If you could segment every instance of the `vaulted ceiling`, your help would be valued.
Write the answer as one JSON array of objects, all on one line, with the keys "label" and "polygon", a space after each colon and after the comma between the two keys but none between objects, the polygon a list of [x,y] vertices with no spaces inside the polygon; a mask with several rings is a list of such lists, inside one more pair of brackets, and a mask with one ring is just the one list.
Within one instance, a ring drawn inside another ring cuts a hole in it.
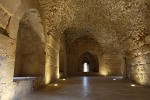
[{"label": "vaulted ceiling", "polygon": [[56,40],[62,36],[60,35],[65,34],[67,43],[67,45],[70,45],[75,41],[80,38],[85,37],[91,39],[93,39],[101,45],[101,49],[102,47],[104,53],[121,53],[121,45],[126,39],[130,38],[134,41],[140,41],[142,37],[149,33],[150,25],[149,20],[150,22],[150,0],[39,0],[40,5],[42,9],[40,14],[43,20],[44,27],[45,32],[49,35],[53,36]]}]

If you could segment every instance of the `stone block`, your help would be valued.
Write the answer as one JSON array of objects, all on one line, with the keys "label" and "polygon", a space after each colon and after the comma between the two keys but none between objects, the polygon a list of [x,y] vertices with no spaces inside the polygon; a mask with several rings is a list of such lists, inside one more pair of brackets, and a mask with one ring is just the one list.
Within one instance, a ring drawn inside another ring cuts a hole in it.
[{"label": "stone block", "polygon": [[149,35],[145,37],[145,42],[148,44],[150,44],[150,35]]}]

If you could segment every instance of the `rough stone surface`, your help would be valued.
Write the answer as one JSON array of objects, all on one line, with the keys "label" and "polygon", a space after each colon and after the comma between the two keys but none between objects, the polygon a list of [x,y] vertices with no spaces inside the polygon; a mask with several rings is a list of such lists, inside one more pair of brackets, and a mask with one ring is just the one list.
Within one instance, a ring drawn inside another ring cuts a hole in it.
[{"label": "rough stone surface", "polygon": [[59,58],[59,67],[60,77],[63,76],[67,76],[67,51],[66,46],[67,48],[66,44],[66,40],[65,35],[62,35],[60,39],[60,45]]},{"label": "rough stone surface", "polygon": [[[69,37],[78,38],[84,34],[92,34],[102,47],[103,50],[104,48],[104,52],[115,53],[120,53],[120,46],[119,41],[121,42],[131,36],[134,40],[138,40],[141,35],[147,34],[148,28],[146,18],[150,15],[148,14],[149,10],[148,5],[149,5],[149,1],[145,1],[141,0],[131,1],[121,0],[117,1],[107,0],[108,1],[98,0],[94,1],[92,0],[88,0],[88,1],[84,0],[80,1],[76,0],[67,0],[65,1],[57,0],[54,2],[49,2],[46,0],[40,0],[42,5],[43,5],[45,12],[50,10],[54,12],[50,13],[45,13],[46,17],[46,20],[49,20],[48,23],[46,22],[47,31],[50,31],[53,36],[56,37],[60,35],[55,36],[53,31],[56,31],[52,28],[55,27],[56,23],[63,22],[62,18],[58,15],[57,17],[57,15],[60,9],[60,7],[62,7],[61,11],[62,10],[63,14],[59,13],[63,16],[65,13],[63,11],[67,11],[69,13],[65,17],[69,16],[67,21],[65,22],[70,24],[66,29],[71,30],[70,33],[75,33]],[[63,10],[62,4],[63,6],[66,2],[66,6],[65,7],[69,10]],[[55,34],[56,35],[57,33],[61,33],[61,28],[58,28],[61,26],[56,26],[58,27],[57,31],[60,30],[60,31]],[[54,19],[57,19],[57,21],[50,21]],[[63,25],[67,25],[68,24],[63,24]],[[69,23],[68,21],[72,21]]]},{"label": "rough stone surface", "polygon": [[[23,81],[21,80],[18,82],[13,82],[14,70],[15,65],[15,61],[16,45],[17,41],[16,39],[19,26],[19,21],[24,14],[31,8],[36,8],[36,6],[28,6],[28,3],[30,2],[24,1],[22,0],[21,2],[17,0],[13,1],[5,0],[1,0],[0,3],[0,42],[0,71],[1,69],[0,76],[0,100],[19,100],[19,98],[28,94],[33,90],[32,87],[36,88],[40,86],[45,84],[44,82],[44,78],[43,78],[40,80],[35,82],[35,84],[35,85],[30,83],[34,83],[32,80]],[[32,3],[32,5],[36,5],[38,3]],[[37,30],[39,31],[37,33],[42,31]],[[31,2],[33,1],[31,0],[30,0]],[[19,7],[20,5],[21,7],[21,8]],[[40,36],[41,38],[43,37],[41,36]],[[43,82],[41,81],[42,79],[43,81]],[[35,32],[35,29],[34,30]]]},{"label": "rough stone surface", "polygon": [[[13,78],[12,74],[13,75],[14,62],[15,58],[14,60],[15,54],[14,55],[15,51],[15,46],[16,48],[15,41],[12,39],[8,38],[8,37],[1,34],[0,35],[0,71],[1,69],[0,76],[0,100],[3,96],[2,95],[3,92],[5,92],[3,88],[7,88],[8,85],[12,82]],[[6,99],[1,99],[4,100]]]},{"label": "rough stone surface", "polygon": [[119,55],[107,54],[103,54],[103,55],[100,62],[100,66],[99,70],[101,75],[107,76],[109,75],[112,76],[110,75],[114,76],[113,75],[119,76],[123,75],[124,61],[123,57],[121,56],[123,55]]},{"label": "rough stone surface", "polygon": [[[24,15],[20,22],[17,39],[16,55],[15,68],[15,75],[13,76],[42,76],[44,75],[45,57],[44,50],[45,52],[45,39],[43,34],[43,32],[44,34],[42,25],[40,28],[40,23],[36,13],[37,13],[36,10],[33,10]],[[35,26],[36,24],[36,28]]]},{"label": "rough stone surface", "polygon": [[28,80],[30,79],[25,79],[17,80],[8,84],[1,84],[2,88],[1,89],[1,100],[20,100],[20,98],[25,96],[29,94],[34,90],[44,85],[44,80],[41,78],[35,78],[37,79],[32,79]]},{"label": "rough stone surface", "polygon": [[[120,75],[123,73],[126,78],[143,85],[150,85],[150,40],[150,29],[150,6],[150,0],[0,0],[0,72],[0,99],[5,100],[17,99],[15,92],[10,95],[11,91],[22,91],[21,97],[31,92],[33,85],[31,80],[19,82],[17,86],[13,80],[15,65],[17,50],[16,46],[18,43],[19,38],[17,38],[20,31],[21,23],[22,19],[26,20],[27,18],[29,23],[26,28],[31,29],[25,33],[27,29],[23,30],[24,38],[22,43],[27,45],[20,45],[24,47],[25,51],[30,51],[23,54],[28,55],[32,52],[32,55],[26,57],[24,64],[25,66],[29,67],[33,70],[31,66],[40,66],[41,70],[39,68],[34,74],[38,75],[42,77],[41,82],[44,84],[39,84],[40,80],[36,83],[40,85],[47,84],[59,78],[61,73],[64,75],[77,73],[77,62],[81,54],[86,51],[90,51],[97,56],[99,64],[99,74],[104,75]],[[30,61],[35,58],[35,54],[38,54],[36,61],[31,64],[25,62]],[[36,43],[31,36],[34,32],[36,34],[33,38],[40,37]],[[32,43],[25,42],[30,39]],[[9,96],[5,94],[8,92]],[[126,61],[122,58],[125,57]],[[37,49],[34,49],[36,45]],[[105,72],[102,74],[103,70]],[[27,90],[25,89],[27,86]],[[5,88],[7,88],[5,92]]]},{"label": "rough stone surface", "polygon": [[10,17],[7,12],[5,12],[1,7],[0,9],[0,14],[1,12],[0,19],[0,27],[6,29],[8,25],[9,19]]},{"label": "rough stone surface", "polygon": [[146,43],[144,43],[144,45],[139,47],[139,48],[131,50],[132,51],[127,51],[129,52],[128,55],[128,70],[129,72],[128,75],[129,73],[128,77],[129,79],[134,81],[140,84],[145,85],[150,85],[150,79],[149,75],[150,75],[149,71],[150,69],[149,70],[150,58],[150,45]]}]

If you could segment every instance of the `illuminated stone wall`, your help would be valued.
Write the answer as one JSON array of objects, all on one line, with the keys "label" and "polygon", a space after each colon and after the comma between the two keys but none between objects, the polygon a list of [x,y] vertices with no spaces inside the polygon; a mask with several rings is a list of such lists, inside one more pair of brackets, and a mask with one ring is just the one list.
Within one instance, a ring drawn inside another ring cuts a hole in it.
[{"label": "illuminated stone wall", "polygon": [[124,60],[122,55],[112,54],[103,54],[101,61],[101,66],[99,70],[100,74],[106,76],[108,75],[113,76],[122,76],[123,74],[123,69],[125,65],[124,64]]},{"label": "illuminated stone wall", "polygon": [[46,45],[46,59],[45,74],[45,80],[46,84],[50,83],[50,82],[59,78],[59,51],[60,45],[59,47],[59,42],[54,39],[50,34],[47,39],[48,39]]},{"label": "illuminated stone wall", "polygon": [[27,95],[34,91],[36,89],[42,86],[43,86],[44,82],[45,81],[41,78],[33,79],[27,79],[27,78],[24,80],[17,80],[13,82],[2,84],[0,85],[4,88],[1,88],[1,92],[0,99],[3,100],[18,100],[22,97]]},{"label": "illuminated stone wall", "polygon": [[[62,46],[64,46],[63,42],[61,38],[61,37],[64,32],[64,31],[66,28],[71,22],[73,14],[72,10],[68,7],[68,3],[69,5],[71,1],[69,0],[54,0],[56,1],[50,0],[52,1],[46,0],[39,0],[39,1],[43,15],[44,28],[46,37],[46,58],[45,75],[45,80],[46,84],[47,84],[53,80],[58,79],[60,77],[60,73],[58,72],[61,72],[62,68],[64,68],[65,65],[61,62],[63,62],[62,59],[67,59],[61,57],[65,56],[65,53],[61,51],[66,49],[62,48]],[[60,65],[61,69],[59,71],[59,67]]]},{"label": "illuminated stone wall", "polygon": [[[128,79],[132,80],[140,84],[146,85],[150,83],[150,68],[149,70],[150,56],[149,54],[150,50],[150,38],[149,34],[150,25],[149,21],[150,15],[150,1],[148,0],[82,0],[0,0],[0,72],[0,99],[4,99],[9,100],[14,99],[16,95],[11,92],[14,91],[22,91],[24,95],[30,92],[34,86],[31,80],[29,82],[23,81],[17,85],[17,83],[13,81],[15,61],[16,46],[19,23],[23,15],[30,10],[36,9],[38,11],[41,18],[41,22],[40,22],[43,26],[43,34],[45,38],[45,51],[43,52],[45,56],[45,67],[43,68],[44,72],[41,74],[44,74],[41,80],[42,85],[47,84],[58,78],[59,78],[59,72],[64,71],[65,75],[68,70],[68,74],[76,74],[76,67],[77,61],[82,52],[89,50],[97,54],[98,60],[100,64],[100,75],[120,75],[122,72],[122,67],[124,66],[123,72],[126,72],[122,55],[127,58],[126,62],[127,66],[127,73]],[[33,24],[33,30],[37,32],[41,33],[37,24]],[[83,41],[76,41],[83,37],[89,35],[90,39]],[[63,33],[65,35],[64,41],[60,39]],[[37,87],[41,85],[40,82],[37,82]],[[66,65],[66,58],[68,63],[67,68]],[[32,18],[31,22],[35,22]],[[26,92],[25,88],[29,88]],[[66,56],[66,49],[68,54]],[[96,42],[91,42],[94,40]]]},{"label": "illuminated stone wall", "polygon": [[133,42],[131,39],[125,42],[127,43],[124,45],[128,45],[128,49],[129,51],[127,53],[127,69],[128,79],[136,82],[143,85],[150,85],[150,67],[149,69],[150,63],[150,36],[148,35],[144,35],[146,36],[141,37],[141,40],[136,42]]},{"label": "illuminated stone wall", "polygon": [[[53,81],[59,78],[59,55],[60,43],[58,38],[59,38],[61,33],[63,33],[63,30],[67,24],[68,17],[63,17],[59,14],[61,13],[65,15],[65,16],[70,15],[59,11],[58,13],[54,8],[53,10],[53,6],[48,7],[53,3],[49,3],[50,5],[44,6],[43,5],[48,3],[42,2],[39,3],[37,0],[16,0],[12,1],[8,0],[1,0],[0,3],[0,14],[1,12],[0,19],[0,68],[1,72],[0,73],[0,99],[9,100],[16,100],[17,96],[17,94],[13,94],[12,92],[18,91],[22,91],[22,95],[18,97],[24,96],[25,95],[31,92],[32,88],[36,85],[32,84],[32,80],[26,80],[28,81],[20,80],[18,84],[15,82],[13,82],[13,79],[15,67],[15,61],[16,45],[19,26],[19,23],[23,15],[29,11],[35,9],[39,12],[39,16],[41,17],[41,22],[40,22],[44,27],[44,31],[40,30],[40,28],[39,24],[36,24],[36,19],[32,18],[33,19],[29,21],[32,23],[32,28],[31,30],[37,34],[43,42],[43,36],[39,34],[41,34],[42,33],[45,37],[44,42],[46,42],[44,45],[45,46],[45,50],[40,53],[44,53],[45,57],[40,57],[41,61],[45,60],[45,64],[42,64],[42,70],[41,68],[42,73],[38,73],[36,72],[37,76],[38,76],[42,77],[41,82],[39,81],[35,83],[38,88],[42,85],[48,84]],[[43,45],[38,42],[40,41],[36,42],[38,48],[39,49],[43,49]],[[57,7],[61,6],[60,9],[63,5],[65,11],[66,9],[65,3],[62,5],[59,5],[59,1]],[[33,15],[35,14],[31,14],[31,16],[27,16],[30,18]],[[52,30],[48,28],[52,26]],[[60,26],[56,26],[59,24],[60,22]],[[54,2],[53,2],[54,5],[56,3]],[[55,17],[53,16],[55,13]],[[62,17],[62,20],[58,20],[61,19]],[[27,44],[30,45],[30,43]],[[47,13],[48,10],[48,15]],[[29,26],[31,25],[26,25]]]},{"label": "illuminated stone wall", "polygon": [[[24,14],[32,8],[37,9],[39,9],[38,4],[39,3],[35,1],[37,0],[29,0],[28,2],[25,0],[19,1],[21,0],[12,0],[14,1],[6,0],[1,0],[0,3],[0,44],[0,85],[0,100],[19,100],[19,98],[28,94],[32,91],[33,91],[33,88],[37,88],[45,84],[43,77],[42,79],[30,80],[20,80],[16,82],[13,80],[15,63],[16,45],[17,41],[17,37],[19,26],[20,19],[21,19]],[[29,5],[27,4],[30,3]]]}]

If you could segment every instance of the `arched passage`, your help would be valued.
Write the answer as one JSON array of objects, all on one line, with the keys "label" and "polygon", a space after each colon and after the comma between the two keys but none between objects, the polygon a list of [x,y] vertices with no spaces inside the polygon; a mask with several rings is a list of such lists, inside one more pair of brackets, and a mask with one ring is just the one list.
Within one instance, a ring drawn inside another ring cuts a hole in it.
[{"label": "arched passage", "polygon": [[14,75],[15,77],[30,76],[40,76],[44,75],[45,57],[45,52],[44,54],[45,47],[44,42],[45,44],[45,41],[43,33],[43,26],[42,26],[40,17],[38,11],[34,9],[32,9],[26,13],[22,18],[20,21],[19,26],[17,38],[16,54],[15,65]]},{"label": "arched passage", "polygon": [[97,55],[96,55],[92,53],[87,51],[87,52],[82,53],[79,58],[78,65],[78,71],[81,72],[99,72],[99,64],[98,60]]},{"label": "arched passage", "polygon": [[[84,66],[82,64],[82,54],[85,55],[85,57],[92,59],[96,59],[97,60],[91,62],[100,62],[102,54],[102,50],[100,46],[94,39],[90,38],[90,36],[86,36],[81,38],[80,38],[76,40],[72,43],[70,47],[68,47],[67,54],[67,71],[68,75],[77,75],[81,73],[82,75],[82,67],[78,67],[80,66]],[[102,65],[98,63],[95,65],[98,65],[100,67],[99,65]],[[86,56],[87,54],[89,56]],[[83,57],[84,59],[84,56]]]}]

